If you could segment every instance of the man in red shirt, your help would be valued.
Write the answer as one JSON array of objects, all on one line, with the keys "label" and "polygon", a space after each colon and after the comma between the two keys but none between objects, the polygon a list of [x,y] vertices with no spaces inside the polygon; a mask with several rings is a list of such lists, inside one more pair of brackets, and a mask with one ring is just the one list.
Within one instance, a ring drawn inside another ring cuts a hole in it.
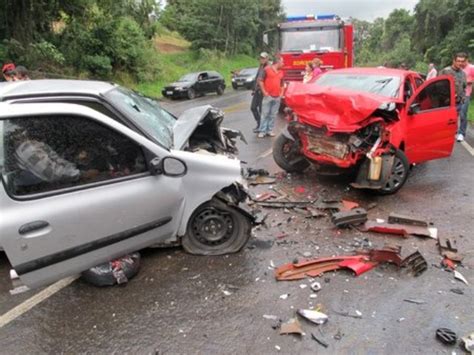
[{"label": "man in red shirt", "polygon": [[272,65],[267,66],[258,80],[263,96],[261,121],[258,130],[258,137],[262,138],[266,136],[274,137],[275,135],[273,132],[274,122],[277,115],[284,89],[283,84],[283,72],[281,69],[283,66],[283,59],[277,56]]}]

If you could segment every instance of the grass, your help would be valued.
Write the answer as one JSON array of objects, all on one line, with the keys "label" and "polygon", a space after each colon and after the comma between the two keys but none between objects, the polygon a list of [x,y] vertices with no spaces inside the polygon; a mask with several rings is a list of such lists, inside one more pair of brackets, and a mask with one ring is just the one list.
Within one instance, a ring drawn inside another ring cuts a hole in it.
[{"label": "grass", "polygon": [[471,97],[471,101],[469,105],[468,114],[468,121],[471,121],[469,122],[474,123],[474,97]]},{"label": "grass", "polygon": [[227,87],[231,87],[231,70],[240,69],[246,67],[255,67],[259,65],[257,59],[246,55],[239,55],[231,57],[226,57],[219,55],[214,52],[204,52],[200,53],[189,50],[177,53],[158,53],[162,69],[160,75],[160,79],[154,82],[142,83],[136,84],[136,89],[146,95],[158,98],[162,96],[161,91],[164,86],[178,79],[183,75],[187,73],[203,70],[213,70],[222,74],[225,78]]}]

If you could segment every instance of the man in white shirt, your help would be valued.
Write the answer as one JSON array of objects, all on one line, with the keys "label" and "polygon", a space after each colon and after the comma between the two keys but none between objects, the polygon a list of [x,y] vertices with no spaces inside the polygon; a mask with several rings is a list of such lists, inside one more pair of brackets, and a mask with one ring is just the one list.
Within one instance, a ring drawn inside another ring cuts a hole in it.
[{"label": "man in white shirt", "polygon": [[435,67],[434,63],[430,63],[429,66],[428,74],[427,75],[426,80],[429,80],[436,77],[437,75],[437,71]]}]

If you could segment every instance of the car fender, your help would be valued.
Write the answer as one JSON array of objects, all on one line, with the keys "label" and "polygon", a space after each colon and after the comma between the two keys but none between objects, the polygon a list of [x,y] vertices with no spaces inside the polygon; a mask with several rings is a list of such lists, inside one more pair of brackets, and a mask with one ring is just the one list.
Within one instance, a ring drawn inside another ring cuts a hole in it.
[{"label": "car fender", "polygon": [[182,237],[186,232],[187,225],[192,214],[199,206],[206,202],[211,200],[215,195],[223,189],[235,183],[239,183],[245,185],[241,172],[240,160],[227,158],[226,156],[213,154],[206,152],[201,152],[172,151],[172,155],[177,158],[181,159],[187,164],[187,174],[181,178],[185,199],[183,206],[183,211],[177,234],[177,237]]}]

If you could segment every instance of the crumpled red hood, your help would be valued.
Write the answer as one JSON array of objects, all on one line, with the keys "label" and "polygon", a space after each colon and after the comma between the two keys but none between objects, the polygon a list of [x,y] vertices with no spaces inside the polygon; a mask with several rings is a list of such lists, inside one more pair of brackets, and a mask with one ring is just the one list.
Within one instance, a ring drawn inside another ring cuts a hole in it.
[{"label": "crumpled red hood", "polygon": [[288,87],[285,94],[285,103],[295,112],[302,123],[318,127],[326,126],[328,131],[339,132],[352,132],[359,129],[364,126],[364,121],[382,104],[388,102],[398,102],[398,100],[374,94],[357,92],[336,88],[319,86],[316,84],[307,84],[295,82],[291,82]]}]

